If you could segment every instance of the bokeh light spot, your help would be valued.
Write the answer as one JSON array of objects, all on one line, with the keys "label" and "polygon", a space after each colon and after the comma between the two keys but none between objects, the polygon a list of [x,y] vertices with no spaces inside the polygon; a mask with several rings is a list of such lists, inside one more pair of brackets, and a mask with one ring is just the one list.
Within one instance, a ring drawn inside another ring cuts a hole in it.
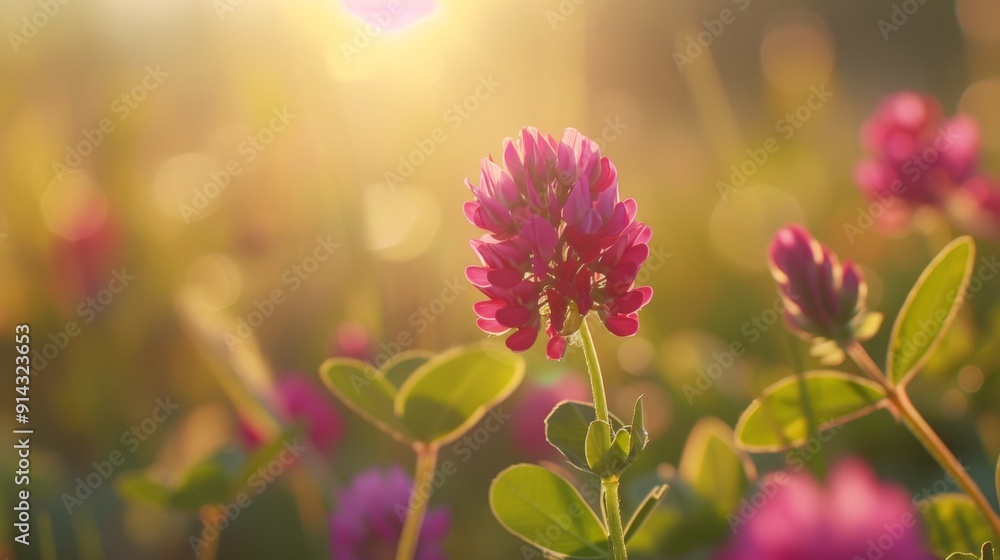
[{"label": "bokeh light spot", "polygon": [[980,390],[984,383],[984,376],[983,372],[979,367],[972,365],[966,365],[958,373],[957,381],[960,388],[967,393],[974,393]]},{"label": "bokeh light spot", "polygon": [[811,11],[798,11],[782,14],[766,33],[761,44],[760,55],[762,68],[768,81],[783,92],[792,94],[807,90],[813,86],[818,86],[829,79],[833,70],[834,50],[828,29],[823,21]]},{"label": "bokeh light spot", "polygon": [[343,4],[346,10],[355,17],[365,22],[368,27],[378,32],[383,30],[392,33],[397,33],[434,14],[438,8],[438,0],[343,0]]},{"label": "bokeh light spot", "polygon": [[187,222],[200,220],[214,213],[225,189],[212,179],[212,174],[224,172],[224,166],[216,157],[198,152],[179,155],[165,161],[159,168],[153,181],[153,193],[159,210],[165,215]]},{"label": "bokeh light spot", "polygon": [[220,310],[236,303],[242,290],[243,282],[243,276],[237,261],[228,255],[217,253],[203,256],[194,261],[189,268],[187,274],[187,281],[190,287],[198,290],[203,297],[204,303],[211,309]]},{"label": "bokeh light spot", "polygon": [[804,213],[796,198],[784,191],[767,185],[756,185],[739,189],[727,195],[726,199],[720,198],[710,218],[710,236],[715,250],[733,263],[748,270],[759,271],[766,268],[767,250],[774,232],[790,222],[804,223]]},{"label": "bokeh light spot", "polygon": [[375,255],[387,261],[400,262],[411,260],[425,252],[433,240],[440,226],[440,210],[437,202],[425,188],[405,184],[394,189],[382,184],[368,186],[364,193],[364,209],[366,238],[368,247]]},{"label": "bokeh light spot", "polygon": [[654,347],[647,339],[639,337],[633,337],[623,341],[618,350],[618,360],[623,370],[636,375],[644,374],[651,366],[654,355]]}]

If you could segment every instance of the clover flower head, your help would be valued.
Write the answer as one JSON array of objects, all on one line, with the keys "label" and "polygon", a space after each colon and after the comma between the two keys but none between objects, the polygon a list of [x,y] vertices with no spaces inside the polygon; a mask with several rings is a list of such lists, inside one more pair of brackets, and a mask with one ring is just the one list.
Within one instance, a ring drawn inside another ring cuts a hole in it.
[{"label": "clover flower head", "polygon": [[505,139],[500,163],[489,157],[482,160],[479,186],[466,181],[475,199],[464,204],[466,219],[487,233],[470,244],[481,263],[466,270],[467,279],[489,298],[474,305],[480,329],[488,333],[499,334],[514,330],[505,342],[512,351],[523,351],[532,347],[543,327],[549,338],[546,353],[550,359],[560,359],[566,351],[566,337],[576,332],[586,315],[594,311],[609,331],[618,336],[632,336],[639,328],[637,311],[651,301],[652,288],[634,286],[641,266],[649,255],[650,227],[636,220],[637,204],[633,199],[622,201],[619,197],[617,170],[608,158],[601,156],[598,145],[572,128],[566,129],[560,141],[533,128],[524,128],[517,139]]}]

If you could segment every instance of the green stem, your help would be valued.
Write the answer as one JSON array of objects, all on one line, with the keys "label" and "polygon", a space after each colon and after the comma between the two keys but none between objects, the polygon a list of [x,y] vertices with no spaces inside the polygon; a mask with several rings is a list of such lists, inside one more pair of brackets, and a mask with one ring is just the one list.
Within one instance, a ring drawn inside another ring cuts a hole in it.
[{"label": "green stem", "polygon": [[609,533],[609,541],[612,551],[612,558],[615,560],[627,560],[627,552],[624,537],[618,489],[619,485],[619,481],[616,477],[603,480],[602,485],[604,492],[605,510]]},{"label": "green stem", "polygon": [[[602,479],[602,486],[604,498],[604,516],[608,526],[609,534],[609,542],[613,555],[613,560],[627,560],[627,555],[622,524],[618,491],[619,481],[617,477]],[[595,345],[587,323],[588,318],[584,317],[580,329],[581,336],[586,358],[587,367],[594,399],[596,418],[610,424],[610,419],[603,379]]]},{"label": "green stem", "polygon": [[436,466],[438,451],[436,446],[425,446],[418,443],[415,447],[417,458],[413,489],[410,497],[409,506],[396,554],[396,560],[412,560],[414,556],[418,545],[419,535],[427,509],[432,489],[433,478]]},{"label": "green stem", "polygon": [[589,329],[586,316],[584,317],[579,331],[582,339],[591,386],[593,394],[597,419],[609,423],[609,414],[607,401],[601,369],[593,339]]},{"label": "green stem", "polygon": [[847,352],[859,367],[869,376],[885,388],[890,407],[925,448],[970,497],[983,514],[991,526],[994,533],[1000,536],[1000,518],[982,491],[961,464],[911,402],[904,388],[893,385],[860,344],[854,341],[847,346]]}]

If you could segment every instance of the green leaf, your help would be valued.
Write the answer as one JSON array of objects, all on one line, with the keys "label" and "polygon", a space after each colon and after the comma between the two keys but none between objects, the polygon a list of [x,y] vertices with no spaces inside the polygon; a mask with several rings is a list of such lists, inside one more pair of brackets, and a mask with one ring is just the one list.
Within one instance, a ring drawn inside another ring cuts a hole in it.
[{"label": "green leaf", "polygon": [[585,558],[608,558],[607,534],[597,516],[571,484],[556,474],[538,466],[522,464],[507,468],[496,477],[490,486],[490,504],[494,515],[504,528],[518,537],[544,551],[562,557]]},{"label": "green leaf", "polygon": [[210,459],[197,465],[186,474],[184,479],[176,489],[170,495],[170,505],[176,508],[191,511],[195,511],[203,506],[223,503],[229,499],[234,490],[233,472],[219,460]]},{"label": "green leaf", "polygon": [[682,453],[679,468],[679,476],[686,482],[702,497],[709,501],[716,513],[723,517],[730,515],[737,507],[750,486],[756,480],[756,470],[752,462],[746,454],[735,446],[733,430],[721,420],[711,417],[704,417],[692,428]]},{"label": "green leaf", "polygon": [[629,542],[641,528],[653,513],[659,503],[666,494],[669,487],[666,483],[653,488],[647,495],[633,514],[625,527],[625,541]]},{"label": "green leaf", "polygon": [[384,373],[384,378],[391,383],[394,387],[399,388],[413,372],[428,361],[434,357],[433,353],[420,350],[412,350],[397,354],[387,361],[381,368]]},{"label": "green leaf", "polygon": [[271,442],[257,449],[241,468],[235,480],[237,485],[244,485],[248,484],[250,477],[264,467],[268,466],[275,457],[286,447],[286,443],[294,445],[298,436],[304,431],[305,427],[302,423],[291,426]]},{"label": "green leaf", "polygon": [[[556,406],[545,420],[546,432],[546,437],[550,444],[560,451],[572,465],[581,470],[591,473],[586,456],[586,440],[588,431],[591,424],[596,418],[596,412],[592,404],[572,401],[563,401]],[[624,424],[612,414],[610,420],[611,427],[617,432]]]},{"label": "green leaf", "polygon": [[459,437],[478,422],[488,409],[503,401],[521,383],[525,368],[523,359],[508,352],[481,346],[453,349],[435,357],[416,369],[400,388],[394,404],[394,411],[416,440],[435,445],[445,444]]},{"label": "green leaf", "polygon": [[947,560],[994,560],[993,547],[991,542],[987,542],[983,544],[983,546],[979,557],[974,554],[959,552],[954,553],[947,557]]},{"label": "green leaf", "polygon": [[890,379],[897,385],[906,384],[926,362],[951,324],[963,302],[967,286],[973,270],[975,254],[975,245],[971,237],[965,236],[953,241],[938,254],[922,273],[909,293],[893,326],[888,356],[887,371]]},{"label": "green leaf", "polygon": [[930,499],[929,505],[922,510],[923,520],[928,532],[928,538],[933,552],[941,557],[945,557],[954,552],[973,553],[980,550],[981,543],[987,542],[994,537],[990,528],[971,498],[963,494],[952,493],[938,495]]},{"label": "green leaf", "polygon": [[821,370],[785,378],[766,388],[760,397],[754,400],[742,414],[735,429],[737,445],[744,450],[758,452],[782,451],[802,445],[816,431],[823,431],[865,415],[882,406],[884,391],[879,385],[866,379],[836,371]]},{"label": "green leaf", "polygon": [[612,443],[611,434],[611,428],[609,424],[601,420],[594,420],[589,426],[586,438],[586,453],[587,463],[591,471],[603,478],[611,474],[612,472],[610,467],[607,463],[607,456],[611,448]]},{"label": "green leaf", "polygon": [[409,444],[414,440],[411,434],[394,412],[394,401],[397,396],[397,389],[386,380],[381,372],[358,360],[338,358],[328,360],[320,366],[320,376],[327,388],[346,406],[380,429],[399,441]]}]

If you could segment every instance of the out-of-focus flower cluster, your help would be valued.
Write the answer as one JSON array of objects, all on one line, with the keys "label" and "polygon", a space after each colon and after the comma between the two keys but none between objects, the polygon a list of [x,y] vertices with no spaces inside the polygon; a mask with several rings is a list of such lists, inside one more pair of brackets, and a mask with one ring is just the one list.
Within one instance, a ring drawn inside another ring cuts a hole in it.
[{"label": "out-of-focus flower cluster", "polygon": [[761,485],[760,499],[750,502],[753,508],[730,520],[736,533],[717,560],[841,560],[855,558],[879,558],[883,560],[929,560],[934,557],[926,551],[918,514],[914,508],[909,494],[901,487],[881,483],[864,463],[847,459],[834,466],[825,489],[808,474],[779,471],[769,476]]},{"label": "out-of-focus flower cluster", "polygon": [[[275,396],[279,413],[288,424],[301,423],[304,431],[312,447],[322,454],[328,454],[336,447],[343,435],[343,422],[332,402],[321,388],[303,373],[292,373],[281,377],[275,384]],[[264,438],[249,423],[242,421],[241,426],[245,442],[252,447],[259,445]]]},{"label": "out-of-focus flower cluster", "polygon": [[[330,531],[332,558],[336,560],[393,560],[395,556],[411,494],[412,480],[399,466],[383,471],[374,469],[361,473],[339,493],[337,508],[330,520]],[[421,529],[414,560],[447,560],[441,546],[450,529],[451,521],[450,512],[445,508],[433,508],[428,511]]]},{"label": "out-of-focus flower cluster", "polygon": [[873,200],[883,202],[881,222],[884,227],[894,229],[904,225],[914,209],[927,206],[944,210],[962,228],[976,234],[992,236],[1000,235],[1000,183],[979,168],[980,134],[978,124],[969,117],[961,115],[945,120],[940,104],[931,96],[905,91],[887,97],[862,126],[861,143],[869,154],[856,166],[855,177],[862,191]]}]

